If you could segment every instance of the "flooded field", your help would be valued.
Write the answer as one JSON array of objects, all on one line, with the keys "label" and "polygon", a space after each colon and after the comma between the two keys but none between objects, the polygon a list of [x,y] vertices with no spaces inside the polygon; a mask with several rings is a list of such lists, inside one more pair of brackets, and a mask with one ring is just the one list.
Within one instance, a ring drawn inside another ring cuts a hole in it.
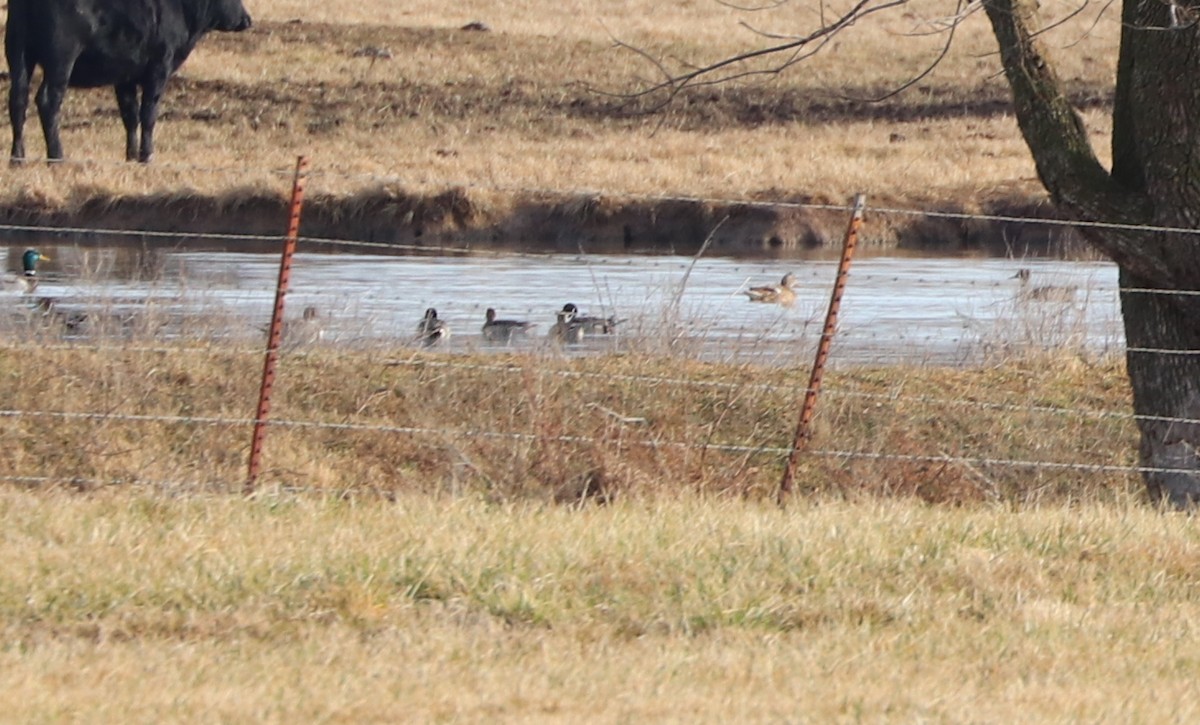
[{"label": "flooded field", "polygon": [[[361,346],[412,341],[425,309],[434,307],[452,332],[442,348],[454,351],[510,348],[485,342],[480,333],[487,307],[496,308],[499,317],[533,322],[532,332],[512,346],[553,350],[568,354],[649,349],[713,360],[775,364],[808,363],[818,341],[836,270],[835,261],[756,261],[656,256],[501,256],[402,257],[303,253],[296,255],[285,313],[295,329],[306,328],[296,344]],[[1101,353],[1122,346],[1115,268],[1112,264],[1031,260],[872,257],[855,261],[843,303],[840,330],[831,355],[833,363],[970,362],[988,353],[1011,348],[1075,346]],[[102,249],[44,245],[38,248],[51,259],[40,266],[36,292],[5,291],[16,324],[5,335],[20,334],[22,320],[43,316],[69,340],[133,336],[137,331],[164,338],[195,335],[254,345],[264,341],[279,270],[279,255],[175,250]],[[617,335],[592,335],[576,345],[553,346],[546,337],[565,303],[575,303],[584,314],[620,319]],[[790,306],[751,303],[742,291],[750,285],[776,284],[787,271],[797,275],[796,302]],[[9,274],[20,270],[21,246],[7,249]],[[317,320],[299,323],[306,307]],[[1028,268],[1027,280],[1016,274]]]}]

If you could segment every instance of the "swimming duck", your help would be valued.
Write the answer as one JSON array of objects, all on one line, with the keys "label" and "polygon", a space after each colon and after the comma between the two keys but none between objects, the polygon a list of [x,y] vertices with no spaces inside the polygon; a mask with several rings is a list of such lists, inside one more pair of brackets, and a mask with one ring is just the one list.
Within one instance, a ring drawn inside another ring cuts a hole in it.
[{"label": "swimming duck", "polygon": [[570,322],[588,333],[595,334],[610,334],[615,333],[619,320],[613,316],[606,318],[579,315],[577,306],[572,303],[566,303],[561,312],[570,314]]},{"label": "swimming duck", "polygon": [[[324,335],[323,325],[318,308],[312,304],[304,308],[300,319],[285,320],[281,328],[281,345],[290,348],[315,344],[323,339]],[[270,325],[259,328],[269,335]]]},{"label": "swimming duck", "polygon": [[324,331],[318,308],[314,304],[304,307],[300,320],[291,323],[285,327],[284,332],[287,343],[298,345],[314,344],[321,341],[324,336]]},{"label": "swimming duck", "polygon": [[557,342],[568,343],[581,343],[586,333],[586,326],[575,318],[574,311],[565,309],[556,312],[556,322],[550,331],[548,336]]},{"label": "swimming duck", "polygon": [[38,297],[26,306],[29,321],[45,329],[52,330],[57,328],[69,334],[78,334],[83,331],[88,319],[88,312],[76,309],[65,309],[59,304],[59,300],[49,297]]},{"label": "swimming duck", "polygon": [[39,261],[49,261],[49,257],[41,254],[36,250],[29,248],[22,254],[22,263],[23,273],[19,275],[12,273],[8,273],[3,276],[3,286],[8,289],[28,293],[32,292],[37,287],[36,270]]},{"label": "swimming duck", "polygon": [[426,346],[431,346],[450,337],[450,330],[444,321],[439,319],[435,308],[428,308],[425,312],[424,316],[417,326],[417,341]]},{"label": "swimming duck", "polygon": [[482,335],[486,341],[507,343],[515,336],[523,336],[532,326],[529,322],[521,321],[496,319],[496,311],[492,308],[488,308],[486,312],[486,320],[482,328]]},{"label": "swimming duck", "polygon": [[784,305],[791,305],[797,299],[793,286],[796,279],[794,274],[790,272],[785,274],[778,285],[769,285],[752,287],[744,291],[751,302],[773,303]]},{"label": "swimming duck", "polygon": [[1072,286],[1042,285],[1030,287],[1031,269],[1021,267],[1013,277],[1020,280],[1020,288],[1017,298],[1025,300],[1051,302],[1068,302],[1074,300],[1078,291],[1078,287]]}]

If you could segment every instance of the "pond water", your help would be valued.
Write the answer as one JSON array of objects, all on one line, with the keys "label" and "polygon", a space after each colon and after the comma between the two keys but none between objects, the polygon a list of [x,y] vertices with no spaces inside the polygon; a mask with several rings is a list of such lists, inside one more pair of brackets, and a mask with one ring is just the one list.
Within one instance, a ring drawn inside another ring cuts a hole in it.
[{"label": "pond water", "polygon": [[[584,313],[621,319],[617,336],[594,336],[560,351],[566,354],[587,354],[602,350],[669,350],[702,359],[773,364],[808,364],[818,342],[837,267],[836,261],[774,261],[654,256],[500,256],[408,257],[300,252],[295,257],[285,317],[296,321],[305,307],[317,308],[322,345],[362,346],[411,340],[425,309],[433,306],[453,331],[444,349],[454,351],[507,350],[485,344],[480,334],[486,308],[494,307],[502,318],[529,320],[537,327],[518,347],[551,349],[546,337],[564,303],[574,302]],[[856,260],[849,276],[832,363],[969,362],[1000,349],[1073,346],[1099,353],[1122,348],[1116,268],[1109,263],[990,259],[870,257]],[[254,344],[263,340],[273,305],[280,255],[159,249],[91,248],[47,245],[37,247],[52,259],[39,267],[39,285],[33,296],[6,290],[11,309],[30,309],[35,298],[50,298],[60,319],[87,312],[86,324],[68,326],[65,338],[98,337],[102,318],[119,319],[118,330],[152,309],[157,318],[153,334],[171,338],[203,329],[207,335]],[[741,291],[749,285],[775,284],[789,270],[798,276],[797,301],[790,307],[750,303]],[[1067,290],[1059,299],[1042,300],[1029,292],[1046,284]],[[22,246],[8,248],[6,270],[19,270]],[[1027,282],[1015,277],[1019,268],[1031,270]]]}]

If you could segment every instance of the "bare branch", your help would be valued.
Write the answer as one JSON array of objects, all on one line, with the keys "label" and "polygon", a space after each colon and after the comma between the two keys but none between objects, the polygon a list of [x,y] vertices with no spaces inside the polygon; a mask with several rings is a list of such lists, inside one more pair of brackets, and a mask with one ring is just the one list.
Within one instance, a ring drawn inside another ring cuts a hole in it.
[{"label": "bare branch", "polygon": [[[636,93],[610,94],[632,101],[666,91],[666,97],[648,112],[659,110],[667,105],[685,89],[721,83],[749,76],[777,74],[804,58],[811,57],[812,50],[806,51],[806,46],[815,43],[822,47],[829,38],[867,16],[906,4],[909,0],[885,0],[877,5],[871,5],[878,0],[859,0],[852,8],[830,23],[824,25],[807,35],[778,44],[736,55],[673,76],[662,62],[643,50],[619,40],[614,41],[618,47],[630,50],[651,62],[666,79]],[[753,60],[791,52],[791,56],[781,64],[768,69],[757,69],[725,74],[719,72],[747,63]]]},{"label": "bare branch", "polygon": [[955,13],[949,16],[935,18],[926,20],[925,24],[931,26],[928,30],[898,34],[904,37],[925,37],[942,34],[958,26],[982,7],[982,0],[971,0],[965,3],[959,2]]},{"label": "bare branch", "polygon": [[[1055,29],[1063,25],[1083,12],[1090,4],[1090,0],[1086,0],[1083,4],[1070,13],[1058,20],[1037,31],[1034,35],[1034,38]],[[1074,43],[1080,42],[1088,34],[1086,33]],[[1095,28],[1095,23],[1091,26]]]},{"label": "bare branch", "polygon": [[[757,28],[745,21],[738,22],[742,27],[764,38],[782,42],[722,59],[712,63],[688,68],[683,72],[671,69],[664,60],[626,42],[614,39],[615,46],[634,52],[651,63],[661,79],[636,92],[606,93],[591,88],[595,92],[632,102],[664,94],[648,107],[639,108],[638,113],[655,113],[666,107],[684,90],[713,86],[751,77],[777,75],[820,52],[837,34],[870,15],[908,4],[908,0],[858,0],[848,10],[808,34],[795,36],[774,33]],[[949,54],[960,25],[983,8],[983,0],[958,0],[953,14],[927,21],[933,28],[927,32],[905,33],[904,37],[921,37],[943,32],[946,36],[934,58],[912,77],[881,95],[872,97],[840,96],[857,102],[876,103],[895,97],[929,77]],[[1092,0],[1084,0],[1083,4],[1049,26],[1036,30],[1035,35],[1041,35],[1066,23],[1091,7]],[[777,8],[790,0],[772,0],[762,5],[738,5],[728,0],[715,0],[725,6],[739,10],[756,11]],[[777,59],[770,67],[744,68],[748,63],[768,57]],[[820,2],[820,12],[823,18],[827,6]],[[1100,15],[1116,1],[1108,0]],[[1168,4],[1176,0],[1158,0]]]},{"label": "bare branch", "polygon": [[728,8],[744,12],[755,12],[766,11],[776,9],[787,4],[792,0],[776,0],[763,5],[755,6],[744,6],[733,3],[726,0],[716,0],[717,4],[721,5]]},{"label": "bare branch", "polygon": [[1090,26],[1080,36],[1076,41],[1064,47],[1071,48],[1090,35],[1110,8],[1115,4],[1116,0],[1107,0],[1099,12]]},{"label": "bare branch", "polygon": [[870,98],[855,98],[854,100],[876,103],[895,97],[925,78],[936,68],[949,53],[957,29],[966,17],[978,10],[982,5],[966,6],[971,9],[963,10],[963,0],[959,0],[956,14],[952,17],[956,18],[946,31],[946,38],[937,56],[919,73],[900,85],[879,96]]},{"label": "bare branch", "polygon": [[750,32],[765,38],[775,40],[793,40],[798,39],[798,35],[773,33],[755,28],[746,21],[739,21],[739,25]]}]

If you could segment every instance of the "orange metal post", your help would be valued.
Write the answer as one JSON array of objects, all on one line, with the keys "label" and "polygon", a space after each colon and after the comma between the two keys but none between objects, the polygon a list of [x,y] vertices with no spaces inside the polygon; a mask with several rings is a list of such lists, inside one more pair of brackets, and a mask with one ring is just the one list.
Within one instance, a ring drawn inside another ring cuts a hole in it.
[{"label": "orange metal post", "polygon": [[251,444],[248,476],[243,492],[248,495],[254,492],[261,461],[262,447],[265,436],[279,348],[282,336],[284,304],[289,285],[292,260],[297,244],[306,178],[309,162],[306,157],[300,156],[297,161],[291,197],[289,226],[283,249],[272,320],[270,324],[261,385]]},{"label": "orange metal post", "polygon": [[778,500],[781,505],[794,486],[795,470],[802,452],[807,446],[812,434],[811,426],[825,366],[832,340],[836,332],[837,319],[857,241],[858,231],[862,223],[866,196],[860,193],[855,196],[851,218],[845,235],[842,254],[821,338],[818,346],[795,435],[779,489]]}]

